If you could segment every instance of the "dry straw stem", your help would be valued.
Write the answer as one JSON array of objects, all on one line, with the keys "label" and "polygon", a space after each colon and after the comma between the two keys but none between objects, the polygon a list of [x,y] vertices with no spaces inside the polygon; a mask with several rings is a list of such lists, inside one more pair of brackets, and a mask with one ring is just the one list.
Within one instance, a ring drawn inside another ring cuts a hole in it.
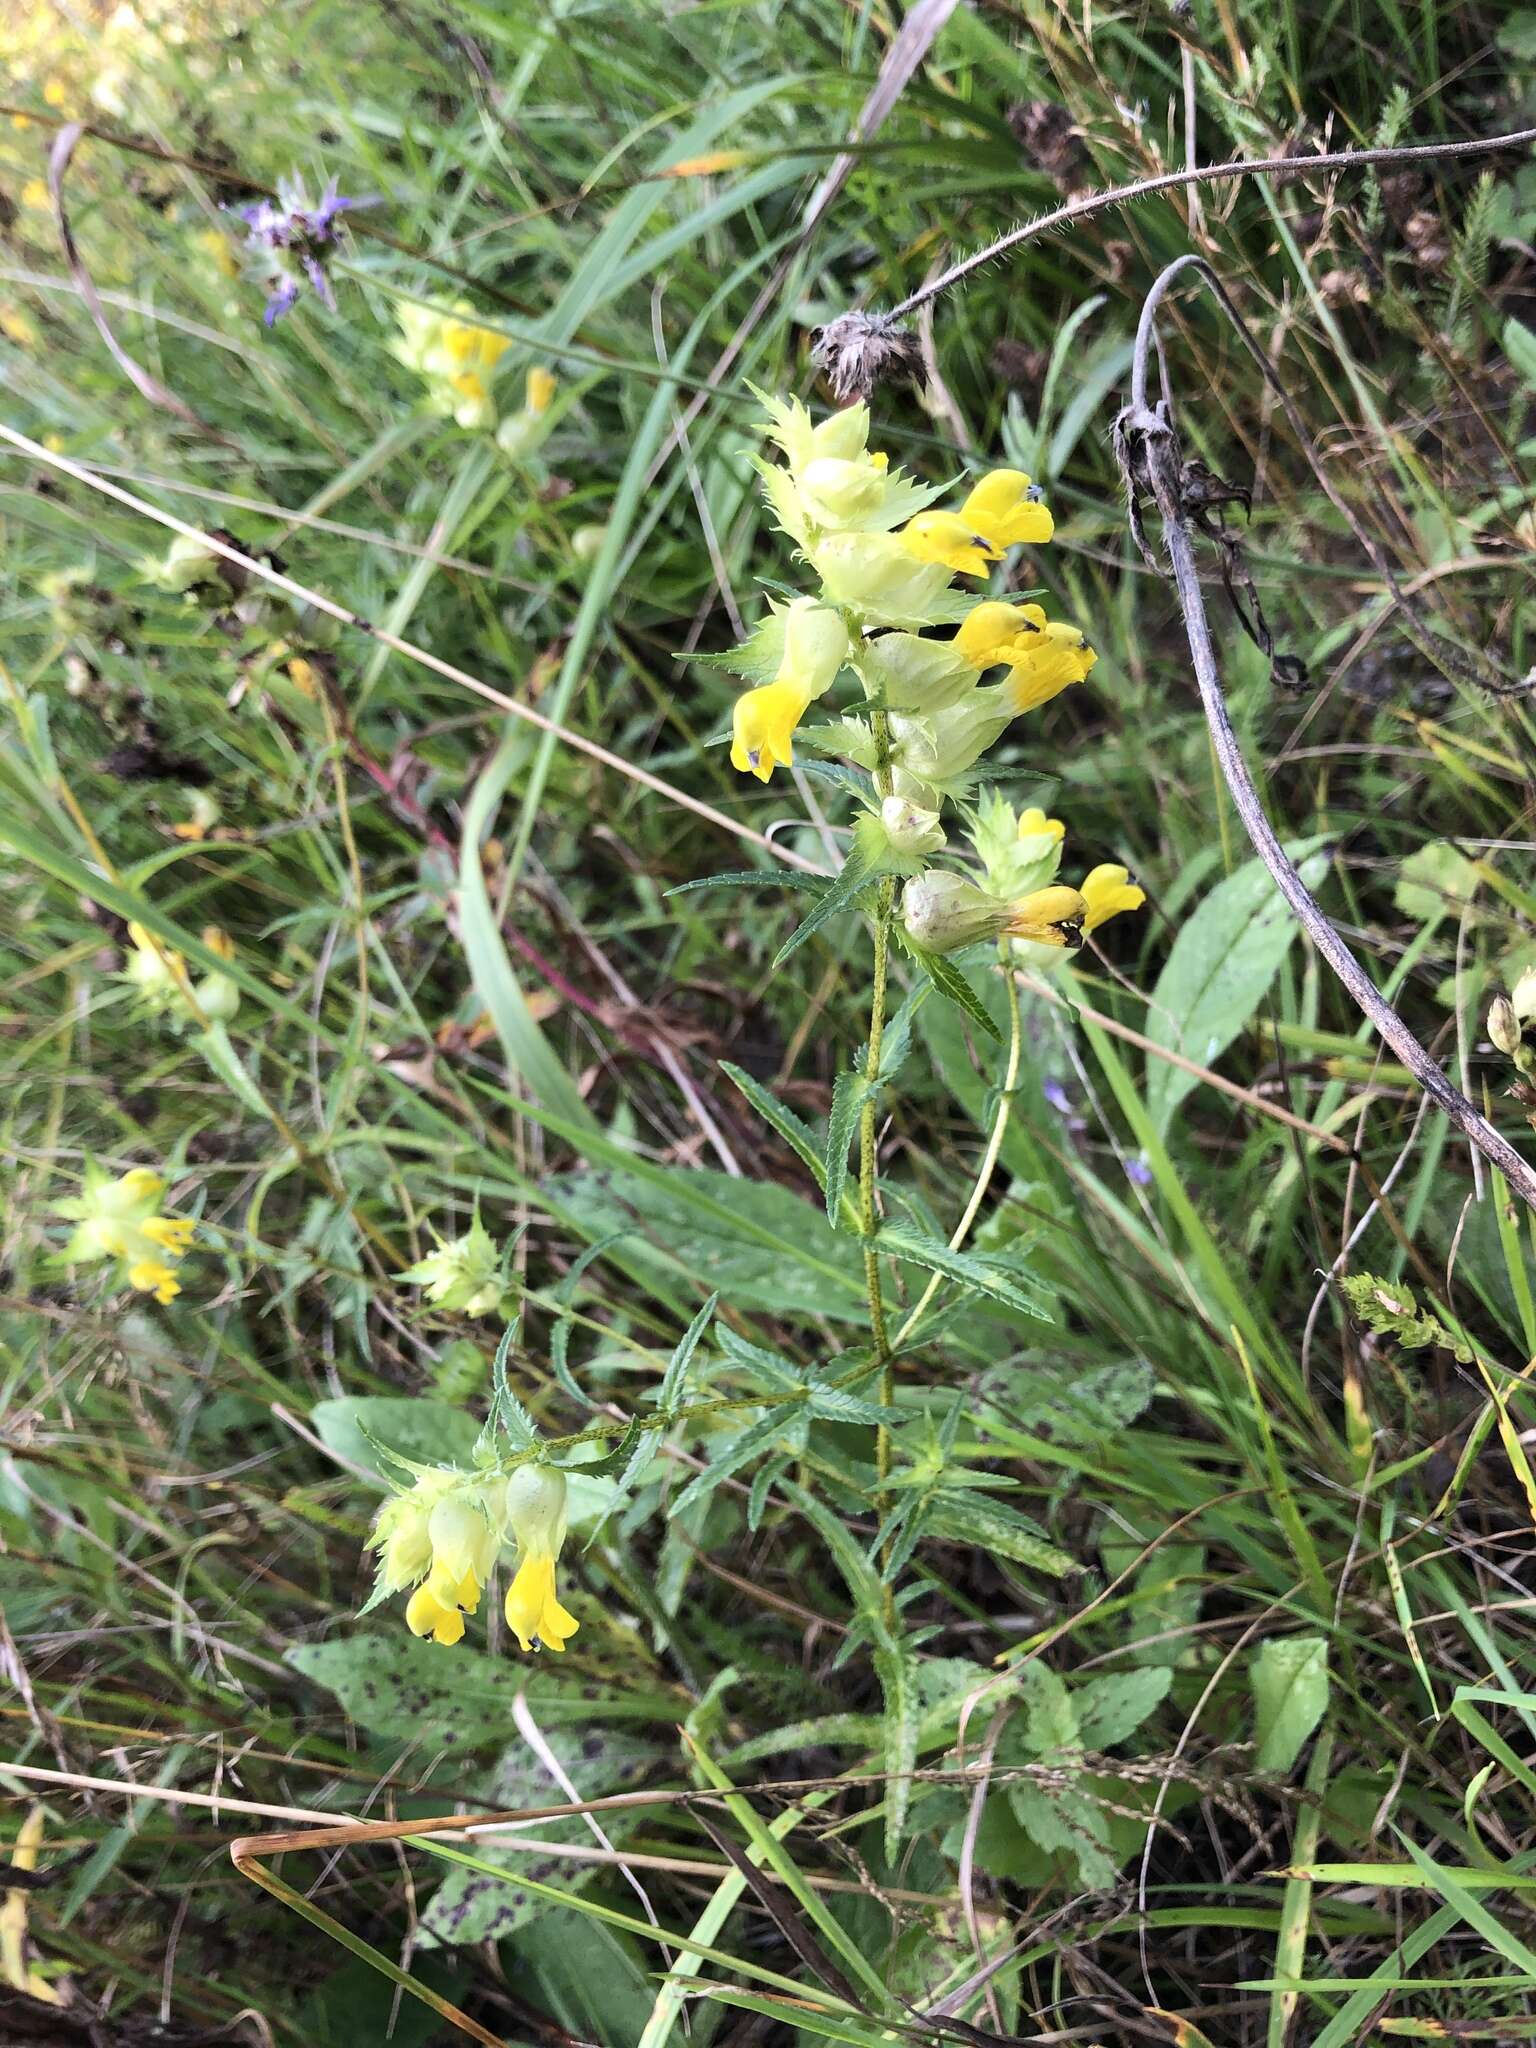
[{"label": "dry straw stem", "polygon": [[1367,1017],[1428,1094],[1529,1205],[1536,1209],[1536,1171],[1450,1082],[1395,1009],[1382,996],[1308,890],[1272,828],[1244,760],[1225,705],[1186,512],[1183,464],[1167,389],[1154,408],[1147,401],[1148,367],[1156,345],[1155,312],[1170,286],[1187,272],[1207,284],[1250,352],[1262,363],[1272,384],[1279,385],[1211,268],[1200,257],[1186,256],[1167,266],[1151,286],[1143,307],[1133,361],[1131,402],[1116,422],[1115,438],[1136,526],[1138,498],[1148,493],[1155,502],[1206,718],[1220,770],[1248,836],[1307,933]]},{"label": "dry straw stem", "polygon": [[816,863],[744,825],[706,803],[490,685],[466,671],[368,620],[326,595],[297,582],[260,560],[159,508],[103,476],[0,422],[0,440],[167,528],[190,539],[276,588],[376,640],[379,644],[474,693],[511,716],[527,722],[614,771],[686,809],[733,836],[763,848],[783,864],[817,875],[824,872]]},{"label": "dry straw stem", "polygon": [[1057,231],[1112,208],[1174,188],[1253,176],[1310,176],[1318,172],[1390,164],[1395,166],[1513,150],[1536,141],[1536,127],[1497,136],[1396,147],[1235,161],[1167,173],[1095,194],[1086,194],[1015,229],[983,249],[959,261],[903,300],[886,318],[901,319],[986,266],[1041,235]]}]

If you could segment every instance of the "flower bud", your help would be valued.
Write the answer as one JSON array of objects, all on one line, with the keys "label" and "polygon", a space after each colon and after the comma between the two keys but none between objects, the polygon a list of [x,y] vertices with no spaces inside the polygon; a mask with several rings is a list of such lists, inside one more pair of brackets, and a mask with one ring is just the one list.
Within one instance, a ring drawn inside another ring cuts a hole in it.
[{"label": "flower bud", "polygon": [[930,870],[906,883],[902,900],[903,926],[913,942],[931,952],[947,953],[1002,934],[1010,927],[1011,906],[958,874],[945,870]]},{"label": "flower bud", "polygon": [[1522,1040],[1521,1022],[1509,998],[1499,994],[1491,1003],[1487,1018],[1487,1028],[1489,1039],[1497,1050],[1511,1058],[1519,1051]]},{"label": "flower bud", "polygon": [[564,1472],[557,1467],[532,1463],[519,1466],[507,1480],[505,1509],[507,1526],[524,1556],[557,1556],[565,1538],[568,1487]]},{"label": "flower bud", "polygon": [[880,819],[891,847],[898,853],[909,856],[926,855],[937,851],[947,843],[938,811],[927,809],[902,796],[892,795],[882,801]]},{"label": "flower bud", "polygon": [[879,507],[886,491],[886,475],[865,460],[847,460],[819,455],[796,476],[802,502],[815,524],[835,528],[855,526]]},{"label": "flower bud", "polygon": [[492,1314],[499,1306],[505,1289],[497,1247],[484,1226],[476,1222],[469,1232],[450,1242],[440,1242],[437,1250],[399,1273],[399,1279],[423,1286],[428,1300],[441,1307],[473,1315]]},{"label": "flower bud", "polygon": [[1536,965],[1526,968],[1515,982],[1510,998],[1511,1007],[1518,1022],[1523,1026],[1536,1020]]},{"label": "flower bud", "polygon": [[608,529],[606,523],[582,525],[570,535],[571,551],[577,563],[584,567],[590,566],[596,559],[607,537]]}]

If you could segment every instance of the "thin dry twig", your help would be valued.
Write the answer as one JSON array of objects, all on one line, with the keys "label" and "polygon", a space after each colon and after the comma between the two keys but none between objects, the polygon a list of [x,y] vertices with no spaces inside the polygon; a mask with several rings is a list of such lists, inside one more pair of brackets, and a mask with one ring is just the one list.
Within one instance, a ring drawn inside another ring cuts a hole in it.
[{"label": "thin dry twig", "polygon": [[1536,127],[1501,135],[1415,145],[1228,162],[1166,173],[1102,192],[1082,194],[1043,216],[1022,224],[980,251],[960,260],[903,300],[886,318],[901,319],[986,266],[1040,236],[1121,205],[1170,189],[1251,176],[1308,176],[1315,173],[1391,163],[1395,166],[1516,149],[1536,140]]},{"label": "thin dry twig", "polygon": [[295,581],[263,561],[155,506],[82,465],[0,422],[0,438],[26,455],[123,504],[163,526],[193,540],[252,575],[374,639],[377,643],[469,690],[513,717],[535,726],[614,771],[690,811],[734,837],[762,847],[782,863],[816,875],[824,872],[812,861],[735,820],[719,810],[477,678],[470,673],[375,624],[326,595]]}]

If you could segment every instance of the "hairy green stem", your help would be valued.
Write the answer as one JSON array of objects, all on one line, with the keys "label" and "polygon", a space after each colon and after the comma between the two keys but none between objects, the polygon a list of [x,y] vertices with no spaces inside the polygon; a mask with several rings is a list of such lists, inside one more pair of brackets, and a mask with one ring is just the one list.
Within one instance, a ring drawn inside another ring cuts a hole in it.
[{"label": "hairy green stem", "polygon": [[[870,1022],[864,1073],[867,1089],[859,1121],[859,1215],[864,1247],[865,1284],[873,1346],[880,1373],[880,1404],[887,1409],[894,1404],[894,1372],[885,1315],[879,1260],[874,1241],[879,1221],[877,1190],[877,1089],[887,996],[890,932],[895,900],[895,879],[887,874],[879,883],[874,920],[874,951]],[[874,744],[874,781],[882,798],[892,793],[889,723],[884,708],[871,708],[871,727]],[[889,1426],[882,1421],[876,1431],[877,1510],[883,1522],[889,1510],[888,1480],[893,1459]],[[887,1581],[884,1592],[887,1621],[894,1619],[894,1592]],[[887,1544],[882,1561],[890,1557]]]}]

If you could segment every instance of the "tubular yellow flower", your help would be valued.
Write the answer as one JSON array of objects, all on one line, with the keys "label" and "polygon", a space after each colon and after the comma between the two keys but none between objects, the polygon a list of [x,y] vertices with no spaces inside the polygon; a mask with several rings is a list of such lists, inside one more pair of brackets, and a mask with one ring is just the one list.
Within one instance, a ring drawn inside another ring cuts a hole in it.
[{"label": "tubular yellow flower", "polygon": [[941,511],[920,513],[901,529],[899,536],[910,553],[922,561],[940,563],[957,574],[984,575],[1001,551],[987,545],[963,516]]},{"label": "tubular yellow flower", "polygon": [[1021,840],[1043,836],[1059,842],[1064,838],[1066,824],[1061,820],[1049,817],[1038,807],[1029,807],[1020,814],[1017,827],[1017,837]]},{"label": "tubular yellow flower", "polygon": [[972,490],[961,508],[959,517],[997,553],[1018,543],[1039,544],[1051,540],[1055,524],[1046,505],[1030,495],[1032,488],[1029,477],[1021,471],[1000,468],[982,479]]},{"label": "tubular yellow flower", "polygon": [[[1082,681],[1097,662],[1097,655],[1078,628],[1059,622],[1044,622],[1043,617],[1035,632],[1018,648],[1002,688],[1016,711],[1021,713],[1042,706],[1072,684]],[[1040,607],[1030,606],[1025,611],[1039,611]]]},{"label": "tubular yellow flower", "polygon": [[956,652],[979,671],[1015,661],[1030,630],[1045,620],[1043,608],[1037,605],[1019,607],[996,600],[987,600],[974,607],[962,622],[953,642]]},{"label": "tubular yellow flower", "polygon": [[55,1203],[53,1212],[74,1221],[75,1227],[60,1257],[66,1265],[91,1264],[110,1259],[119,1261],[122,1282],[137,1291],[151,1293],[164,1305],[181,1291],[175,1272],[195,1233],[194,1220],[154,1214],[164,1189],[163,1177],[146,1168],[135,1168],[114,1180],[106,1179],[93,1164],[87,1166],[82,1195]]},{"label": "tubular yellow flower", "polygon": [[524,1465],[512,1474],[506,1489],[507,1524],[518,1545],[519,1565],[504,1602],[505,1619],[525,1652],[541,1641],[550,1651],[561,1652],[580,1624],[560,1603],[556,1594],[555,1567],[565,1537],[567,1484],[563,1472],[550,1466]]},{"label": "tubular yellow flower", "polygon": [[180,1283],[175,1277],[174,1266],[150,1257],[130,1265],[127,1270],[127,1280],[130,1287],[137,1291],[152,1293],[159,1304],[166,1305],[181,1292]]},{"label": "tubular yellow flower", "polygon": [[1095,867],[1081,882],[1081,894],[1086,906],[1083,921],[1085,931],[1092,932],[1113,916],[1142,907],[1146,900],[1144,889],[1130,881],[1128,871],[1123,865],[1106,863]]},{"label": "tubular yellow flower", "polygon": [[1053,947],[1080,947],[1088,908],[1084,895],[1075,889],[1057,884],[1034,892],[1011,904],[1007,931],[1010,936]]},{"label": "tubular yellow flower", "polygon": [[429,1582],[418,1586],[411,1596],[406,1609],[406,1624],[413,1634],[419,1637],[430,1637],[440,1645],[451,1646],[458,1643],[464,1635],[464,1615],[457,1605],[441,1600]]},{"label": "tubular yellow flower", "polygon": [[733,767],[739,772],[751,774],[766,783],[777,764],[793,765],[793,734],[811,700],[789,683],[777,681],[748,690],[735,703],[733,718],[733,742],[730,757]]},{"label": "tubular yellow flower", "polygon": [[766,782],[777,764],[793,765],[793,732],[810,704],[831,686],[850,648],[846,629],[838,614],[809,598],[799,599],[782,614],[784,625],[783,656],[775,681],[749,690],[738,699],[734,710],[731,761],[734,768]]},{"label": "tubular yellow flower", "polygon": [[548,369],[535,365],[527,373],[525,384],[525,409],[532,414],[541,414],[547,410],[555,395],[557,388],[557,379]]}]

